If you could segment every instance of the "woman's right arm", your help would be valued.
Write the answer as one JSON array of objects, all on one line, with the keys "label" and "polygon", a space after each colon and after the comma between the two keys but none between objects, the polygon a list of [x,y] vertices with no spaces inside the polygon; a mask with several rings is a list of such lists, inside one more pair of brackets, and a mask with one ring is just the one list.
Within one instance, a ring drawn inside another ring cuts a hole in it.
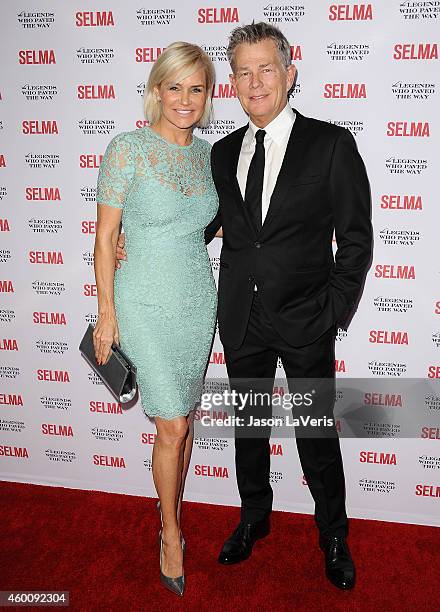
[{"label": "woman's right arm", "polygon": [[98,317],[93,336],[94,342],[95,354],[98,364],[106,363],[110,355],[111,346],[113,342],[119,344],[119,332],[115,310],[114,295],[115,253],[125,201],[133,181],[135,163],[132,149],[133,142],[127,133],[122,133],[112,139],[106,150],[101,163],[98,177],[96,198],[97,204],[97,221],[94,252],[94,263],[98,302]]},{"label": "woman's right arm", "polygon": [[94,254],[94,264],[98,301],[98,318],[93,335],[96,359],[98,364],[106,363],[110,353],[110,349],[113,342],[119,344],[119,335],[114,302],[114,257],[122,213],[121,209],[113,208],[109,206],[97,205],[97,221]]}]

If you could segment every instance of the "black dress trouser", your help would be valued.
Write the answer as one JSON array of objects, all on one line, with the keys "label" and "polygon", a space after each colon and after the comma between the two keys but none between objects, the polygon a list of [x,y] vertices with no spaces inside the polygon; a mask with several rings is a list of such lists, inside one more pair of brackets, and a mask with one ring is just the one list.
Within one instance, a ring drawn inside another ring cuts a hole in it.
[{"label": "black dress trouser", "polygon": [[[245,392],[248,385],[272,392],[278,357],[281,358],[289,385],[289,391],[293,394],[292,381],[300,381],[302,392],[307,391],[303,382],[313,378],[313,386],[321,379],[326,379],[333,390],[324,394],[324,405],[312,407],[313,416],[325,415],[332,418],[334,405],[335,331],[333,327],[310,345],[297,348],[287,344],[273,327],[262,305],[257,292],[255,292],[244,342],[239,349],[224,347],[226,365],[232,389]],[[343,536],[347,534],[348,525],[345,507],[345,481],[339,442],[335,426],[331,436],[317,437],[317,433],[295,435],[302,469],[315,503],[315,520],[321,534],[325,537],[332,535]],[[238,487],[241,499],[241,520],[250,523],[258,521],[271,513],[273,494],[270,482],[270,427],[255,437],[236,428],[235,443],[236,473]],[[237,415],[271,416],[271,406],[247,407]],[[303,414],[308,410],[304,407],[299,410]],[[295,408],[292,417],[298,415]]]}]

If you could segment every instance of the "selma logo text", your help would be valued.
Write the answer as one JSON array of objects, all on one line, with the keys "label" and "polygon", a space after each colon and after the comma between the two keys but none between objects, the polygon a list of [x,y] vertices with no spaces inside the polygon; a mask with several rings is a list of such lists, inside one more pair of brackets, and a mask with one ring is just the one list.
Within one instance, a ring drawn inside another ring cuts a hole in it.
[{"label": "selma logo text", "polygon": [[91,401],[89,403],[89,408],[90,412],[106,414],[122,414],[122,404],[115,402]]},{"label": "selma logo text", "polygon": [[404,44],[401,43],[394,45],[394,51],[393,58],[396,60],[427,60],[438,59],[438,45],[435,43]]},{"label": "selma logo text", "polygon": [[26,200],[31,201],[59,201],[61,200],[59,187],[27,187],[25,190],[25,194]]},{"label": "selma logo text", "polygon": [[84,11],[80,12],[76,12],[75,19],[75,23],[77,27],[107,27],[115,25],[112,11]]},{"label": "selma logo text", "polygon": [[381,278],[401,280],[415,280],[416,276],[415,267],[412,265],[405,265],[383,264],[376,264],[375,269],[374,276],[377,278]]},{"label": "selma logo text", "polygon": [[24,65],[45,65],[56,64],[55,50],[51,49],[40,49],[36,50],[28,49],[24,49],[18,51],[19,64]]},{"label": "selma logo text", "polygon": [[389,194],[385,194],[381,196],[381,203],[380,205],[382,209],[395,210],[422,210],[423,206],[422,201],[422,195],[407,195]]},{"label": "selma logo text", "polygon": [[159,48],[139,48],[141,47],[135,49],[135,60],[137,63],[146,62],[155,62],[164,49],[163,47]]},{"label": "selma logo text", "polygon": [[329,8],[329,13],[328,17],[330,21],[337,21],[341,20],[352,21],[364,21],[373,19],[373,13],[372,4],[332,4]]},{"label": "selma logo text", "polygon": [[429,122],[413,122],[399,121],[397,122],[388,122],[387,127],[387,136],[401,137],[430,137],[430,127]]},{"label": "selma logo text", "polygon": [[228,468],[226,467],[206,465],[195,465],[194,472],[196,476],[201,476],[219,478],[229,478]]},{"label": "selma logo text", "polygon": [[47,435],[51,435],[68,437],[72,437],[74,436],[72,427],[69,425],[52,424],[46,423],[42,423],[41,428],[42,434]]},{"label": "selma logo text", "polygon": [[362,463],[369,463],[385,465],[397,465],[396,453],[388,453],[368,451],[360,451],[359,461]]},{"label": "selma logo text", "polygon": [[114,85],[110,84],[83,84],[77,86],[77,98],[81,100],[110,99],[115,99],[115,94]]},{"label": "selma logo text", "polygon": [[62,252],[54,251],[29,251],[29,262],[32,264],[60,265],[64,264]]},{"label": "selma logo text", "polygon": [[378,344],[409,345],[408,332],[397,331],[381,330],[376,330],[372,329],[369,333],[369,342],[372,343]]},{"label": "selma logo text", "polygon": [[238,8],[226,7],[206,7],[204,8],[199,8],[197,14],[197,22],[203,24],[207,23],[211,24],[222,23],[239,23],[239,15]]},{"label": "selma logo text", "polygon": [[221,83],[214,86],[213,91],[212,98],[218,99],[225,99],[236,98],[236,90],[232,85],[228,83],[224,84]]},{"label": "selma logo text", "polygon": [[70,383],[70,377],[68,372],[63,370],[54,370],[39,369],[37,372],[37,381],[53,382]]},{"label": "selma logo text", "polygon": [[93,464],[102,467],[122,468],[126,468],[125,460],[124,457],[111,456],[103,455],[99,455],[95,454],[93,457]]},{"label": "selma logo text", "polygon": [[52,325],[67,325],[65,314],[61,312],[53,312],[37,311],[33,311],[33,324]]},{"label": "selma logo text", "polygon": [[59,134],[58,124],[56,120],[23,120],[22,123],[22,133],[26,135],[35,135],[46,135]]},{"label": "selma logo text", "polygon": [[326,83],[324,86],[324,98],[345,99],[367,99],[366,85],[363,83]]},{"label": "selma logo text", "polygon": [[400,394],[391,394],[374,392],[372,393],[364,393],[364,404],[374,406],[385,406],[402,407],[402,398]]}]

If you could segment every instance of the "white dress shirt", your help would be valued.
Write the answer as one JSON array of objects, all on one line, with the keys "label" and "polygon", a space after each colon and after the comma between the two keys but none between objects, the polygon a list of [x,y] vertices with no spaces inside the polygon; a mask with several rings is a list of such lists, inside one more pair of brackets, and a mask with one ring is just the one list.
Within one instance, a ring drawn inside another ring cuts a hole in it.
[{"label": "white dress shirt", "polygon": [[[287,145],[296,116],[288,103],[285,107],[264,129],[266,133],[264,141],[265,155],[265,164],[262,197],[262,222],[263,224],[269,207],[270,201],[286,151]],[[237,177],[243,200],[245,195],[247,176],[250,164],[255,151],[255,147],[256,143],[255,136],[256,131],[260,128],[251,121],[249,121],[249,127],[244,136],[238,162],[237,171]]]}]

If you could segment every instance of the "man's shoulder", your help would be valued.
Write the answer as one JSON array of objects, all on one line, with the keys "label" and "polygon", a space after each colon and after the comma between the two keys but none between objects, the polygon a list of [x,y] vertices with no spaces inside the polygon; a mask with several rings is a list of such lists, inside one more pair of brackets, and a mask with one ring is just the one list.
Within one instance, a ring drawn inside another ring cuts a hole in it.
[{"label": "man's shoulder", "polygon": [[306,119],[308,128],[316,133],[327,135],[331,137],[337,137],[342,134],[347,132],[347,129],[343,127],[333,123],[310,117],[303,117]]}]

